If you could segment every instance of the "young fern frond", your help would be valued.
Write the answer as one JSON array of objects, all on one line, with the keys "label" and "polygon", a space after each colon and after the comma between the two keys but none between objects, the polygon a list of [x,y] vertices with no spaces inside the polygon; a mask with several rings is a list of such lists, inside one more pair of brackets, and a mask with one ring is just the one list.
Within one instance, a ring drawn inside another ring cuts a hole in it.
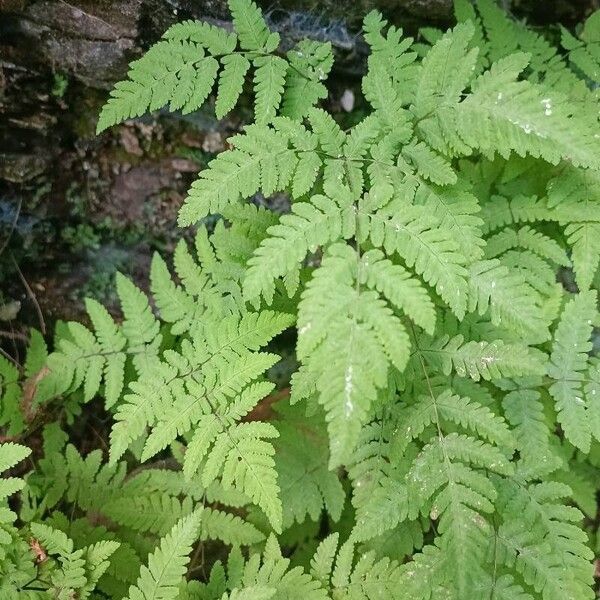
[{"label": "young fern frond", "polygon": [[582,386],[587,366],[587,355],[593,347],[591,343],[592,323],[597,319],[597,297],[594,290],[578,294],[566,304],[555,333],[552,352],[548,369],[548,374],[555,382],[548,388],[556,403],[557,417],[567,439],[575,446],[585,452],[589,451],[592,433],[588,416],[588,408],[585,401]]},{"label": "young fern frond", "polygon": [[[25,484],[22,478],[14,477],[3,477],[0,480],[0,525],[1,529],[0,538],[0,558],[4,559],[6,553],[4,547],[13,543],[13,536],[11,531],[11,527],[17,516],[7,505],[7,499],[24,488]],[[31,451],[28,447],[10,442],[0,444],[0,473],[3,473],[18,464],[30,455]]]},{"label": "young fern frond", "polygon": [[541,308],[541,299],[537,293],[516,270],[508,267],[495,259],[477,262],[473,264],[470,271],[470,304],[469,308],[471,312],[477,310],[480,315],[489,314],[491,323],[499,327],[510,328],[522,335],[537,342],[545,341],[549,337],[548,324]]},{"label": "young fern frond", "polygon": [[59,341],[58,349],[48,357],[50,373],[46,384],[49,388],[51,383],[55,395],[83,386],[83,402],[89,401],[99,392],[102,383],[106,407],[110,408],[119,401],[124,385],[126,363],[129,357],[139,376],[154,366],[162,338],[159,332],[159,324],[153,316],[149,307],[147,297],[120,273],[117,277],[117,290],[125,318],[121,325],[117,325],[106,309],[95,300],[86,299],[86,308],[93,327],[93,332],[80,323],[72,322],[68,324],[69,336]]},{"label": "young fern frond", "polygon": [[[155,44],[139,59],[131,63],[127,80],[117,83],[101,113],[97,126],[98,133],[117,123],[168,106],[170,111],[180,110],[185,114],[198,109],[204,104],[216,83],[217,98],[215,108],[217,118],[223,118],[238,102],[246,75],[252,66],[254,70],[255,108],[256,123],[268,123],[274,118],[283,103],[283,113],[297,118],[302,117],[325,94],[322,81],[330,70],[332,62],[331,47],[327,44],[300,45],[297,52],[303,60],[287,59],[274,54],[279,45],[279,34],[269,31],[260,11],[252,0],[230,0],[235,32],[229,33],[221,28],[199,21],[189,21],[175,24],[165,32],[161,40]],[[299,99],[304,91],[307,95]]]},{"label": "young fern frond", "polygon": [[177,522],[166,536],[161,539],[159,546],[148,558],[147,566],[142,566],[136,585],[129,588],[127,600],[151,600],[155,598],[161,598],[165,600],[174,600],[178,595],[178,587],[185,573],[186,567],[190,559],[189,555],[193,544],[197,539],[203,510],[197,510]]}]

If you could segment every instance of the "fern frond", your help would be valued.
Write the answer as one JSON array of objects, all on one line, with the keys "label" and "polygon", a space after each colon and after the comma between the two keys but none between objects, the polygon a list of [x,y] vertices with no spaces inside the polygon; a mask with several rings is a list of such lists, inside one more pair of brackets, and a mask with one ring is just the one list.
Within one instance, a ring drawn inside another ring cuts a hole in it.
[{"label": "fern frond", "polygon": [[320,418],[306,418],[305,411],[286,407],[277,408],[279,437],[274,444],[276,450],[275,459],[283,509],[283,529],[288,528],[295,521],[302,524],[307,515],[314,521],[318,520],[324,508],[329,516],[336,522],[340,519],[345,501],[345,493],[337,473],[327,470],[328,443],[327,434]]},{"label": "fern frond", "polygon": [[386,130],[390,131],[398,127],[398,121],[407,121],[407,117],[406,112],[403,108],[401,98],[394,88],[393,80],[389,70],[389,66],[379,59],[378,55],[374,54],[369,57],[369,68],[367,74],[363,77],[362,84],[362,90],[366,98],[374,109],[381,120]]},{"label": "fern frond", "polygon": [[457,180],[457,176],[449,163],[442,157],[436,153],[428,146],[423,141],[415,144],[409,145],[402,149],[403,155],[409,159],[414,165],[418,172],[433,183],[443,185],[454,184]]},{"label": "fern frond", "polygon": [[[315,273],[301,299],[298,318],[299,336],[297,350],[299,359],[307,362],[307,370],[315,380],[320,402],[324,405],[330,438],[331,465],[337,465],[347,458],[366,419],[370,405],[385,382],[389,363],[402,371],[408,359],[409,341],[404,325],[372,291],[364,291],[355,285],[358,265],[358,254],[345,244],[335,244],[324,258],[321,266]],[[324,334],[328,331],[336,331],[334,336]],[[365,356],[366,348],[370,352]]]},{"label": "fern frond", "polygon": [[477,342],[473,340],[465,343],[462,335],[458,335],[452,338],[444,337],[440,339],[432,346],[421,346],[419,351],[427,362],[448,376],[453,368],[460,377],[469,377],[475,381],[499,379],[505,377],[516,377],[539,374],[544,368],[545,362],[545,354],[520,344],[506,343],[501,340]]},{"label": "fern frond", "polygon": [[597,153],[598,141],[589,133],[592,128],[585,118],[575,114],[567,99],[556,94],[550,94],[528,82],[515,80],[528,63],[528,57],[523,54],[514,54],[495,63],[473,82],[471,94],[458,105],[458,120],[461,136],[468,145],[490,156],[495,152],[507,158],[512,150],[522,156],[526,154],[541,158],[555,165],[563,158],[580,167],[599,168]]},{"label": "fern frond", "polygon": [[456,104],[460,98],[461,93],[467,85],[472,76],[478,53],[477,49],[468,49],[468,45],[473,33],[473,27],[469,22],[458,25],[439,40],[429,52],[422,62],[421,72],[415,95],[413,110],[417,118],[424,118],[438,108]]},{"label": "fern frond", "polygon": [[140,59],[131,63],[127,80],[117,83],[102,111],[97,126],[98,133],[115,124],[130,118],[141,116],[148,110],[156,110],[170,103],[171,110],[183,109],[183,113],[193,111],[202,105],[210,92],[216,78],[219,62],[213,57],[206,54],[201,44],[191,41],[181,41],[175,38],[164,39],[156,44]]},{"label": "fern frond", "polygon": [[234,486],[241,490],[249,497],[265,512],[274,530],[281,532],[282,512],[277,475],[272,457],[274,450],[271,443],[264,441],[279,436],[277,431],[271,424],[255,422],[253,423],[241,423],[227,430],[217,431],[212,450],[202,474],[203,481],[207,486],[221,471],[222,475],[221,482],[225,489]]},{"label": "fern frond", "polygon": [[550,440],[551,431],[545,415],[539,392],[535,390],[522,389],[509,392],[502,400],[506,418],[513,428],[514,434],[517,441],[517,449],[520,455],[519,472],[528,478],[535,475],[543,476],[559,467],[560,461],[551,447]]},{"label": "fern frond", "polygon": [[188,20],[173,24],[163,35],[163,39],[179,41],[189,41],[197,43],[208,50],[212,55],[226,54],[234,51],[237,44],[237,37],[234,33],[230,33],[221,27],[217,27],[206,22]]},{"label": "fern frond", "polygon": [[431,335],[435,327],[436,315],[434,306],[429,295],[420,282],[401,266],[387,259],[381,251],[374,249],[368,251],[361,257],[358,273],[358,280],[360,284],[376,290],[382,294],[384,298],[394,306],[407,314],[413,321]]},{"label": "fern frond", "polygon": [[375,552],[363,553],[353,567],[354,546],[347,541],[339,550],[332,576],[331,585],[333,595],[343,595],[352,600],[358,599],[373,600],[379,597],[393,597],[396,592],[399,581],[399,568],[397,563],[386,558],[377,559]]},{"label": "fern frond", "polygon": [[146,295],[127,278],[121,274],[117,272],[116,281],[117,291],[125,319],[123,323],[123,333],[136,353],[146,349],[154,348],[160,344],[159,323],[154,317]]},{"label": "fern frond", "polygon": [[302,171],[296,173],[300,155],[306,151],[309,155],[314,148],[309,132],[299,125],[278,117],[275,129],[265,125],[253,125],[246,127],[246,133],[232,137],[229,141],[234,149],[223,152],[202,172],[190,189],[186,201],[179,214],[180,225],[191,224],[211,213],[221,213],[230,205],[234,204],[241,198],[248,198],[260,189],[266,197],[295,184],[296,176],[300,178],[296,185],[307,187],[306,177]]},{"label": "fern frond", "polygon": [[[13,494],[24,488],[25,484],[23,479],[15,477],[4,477],[0,479],[0,525],[5,526],[11,524],[16,518],[16,514],[5,506],[7,498]],[[0,445],[0,473],[12,468],[31,454],[31,450],[25,446],[11,442],[5,442]],[[0,537],[0,548],[8,543],[12,542],[12,537],[4,532]],[[3,553],[0,549],[0,557]]]},{"label": "fern frond", "polygon": [[600,442],[600,414],[598,410],[598,406],[600,397],[600,365],[597,358],[590,359],[590,365],[588,373],[588,380],[584,387],[586,397],[591,433]]},{"label": "fern frond", "polygon": [[[116,422],[111,433],[111,461],[116,461],[136,438],[144,433],[147,426],[156,427],[144,446],[144,460],[152,456],[180,435],[190,430],[202,415],[212,412],[212,406],[240,392],[244,386],[274,364],[278,358],[273,355],[264,353],[228,354],[224,347],[224,358],[217,355],[210,363],[210,357],[201,346],[192,347],[189,343],[184,345],[181,356],[172,350],[154,374],[131,384],[132,393],[126,395],[115,416]],[[189,395],[181,394],[187,389]]]},{"label": "fern frond", "polygon": [[269,228],[267,232],[269,236],[260,245],[248,263],[249,267],[244,284],[244,293],[247,300],[256,301],[262,295],[270,304],[274,293],[274,279],[284,276],[295,268],[306,256],[308,252],[313,252],[320,246],[340,238],[349,238],[354,232],[354,213],[350,202],[318,195],[311,198],[310,202],[297,203],[293,205],[292,214],[281,216],[280,223]]},{"label": "fern frond", "polygon": [[541,342],[549,338],[548,326],[540,305],[540,299],[537,294],[518,273],[501,264],[498,259],[476,262],[470,269],[470,298],[469,311],[478,310],[479,314],[483,315],[489,310],[491,321],[494,325],[513,328],[520,333]]},{"label": "fern frond", "polygon": [[481,565],[485,559],[482,553],[485,546],[484,539],[490,535],[490,523],[480,514],[492,512],[496,493],[494,486],[477,468],[486,468],[503,475],[510,475],[512,467],[502,452],[494,446],[468,436],[452,433],[447,435],[434,436],[418,455],[406,477],[409,503],[409,516],[416,517],[419,511],[427,509],[434,519],[440,519],[438,527],[440,534],[439,546],[447,558],[445,567],[454,572],[453,586],[459,595],[481,576]]},{"label": "fern frond", "polygon": [[125,318],[122,325],[118,326],[105,308],[95,300],[87,299],[85,305],[93,327],[93,332],[78,322],[68,322],[68,335],[59,340],[57,349],[48,357],[47,364],[51,372],[45,383],[55,395],[83,387],[83,401],[88,402],[99,392],[102,383],[106,407],[111,408],[120,399],[124,383],[126,363],[129,356],[139,375],[150,367],[156,359],[161,340],[158,323],[152,314],[145,295],[122,275],[117,274],[117,289]]},{"label": "fern frond", "polygon": [[0,356],[0,426],[7,426],[7,430],[9,435],[19,434],[25,426],[25,422],[20,403],[21,397],[20,374],[16,366],[10,361],[2,356]]},{"label": "fern frond", "polygon": [[31,450],[25,446],[11,442],[2,442],[2,454],[0,457],[0,473],[15,466],[31,454]]},{"label": "fern frond", "polygon": [[250,0],[229,0],[229,5],[232,15],[235,29],[239,37],[241,47],[245,50],[270,52],[276,48],[279,42],[279,35],[270,32],[260,10],[254,2]]},{"label": "fern frond", "polygon": [[498,529],[498,542],[495,560],[513,569],[522,576],[525,583],[544,598],[555,599],[567,597],[582,598],[593,598],[593,593],[590,588],[592,576],[588,561],[592,554],[587,545],[587,535],[574,524],[583,517],[577,509],[562,504],[561,499],[569,494],[569,487],[555,482],[547,482],[525,486],[506,481],[501,488],[504,498],[502,513],[505,519]]},{"label": "fern frond", "polygon": [[477,198],[460,184],[452,188],[444,188],[422,184],[416,189],[414,203],[425,207],[441,220],[442,226],[451,230],[458,239],[462,252],[469,261],[480,259],[483,255],[483,248],[486,243],[483,239],[482,228],[484,221],[479,217],[480,207]]},{"label": "fern frond", "polygon": [[491,197],[489,201],[482,203],[480,216],[482,217],[485,227],[486,232],[493,231],[507,225],[520,223],[553,220],[557,220],[555,213],[552,209],[548,207],[546,199],[533,196],[517,195],[509,199],[502,196],[495,195]]},{"label": "fern frond", "polygon": [[495,234],[487,239],[486,250],[486,256],[489,258],[495,258],[511,249],[518,248],[526,249],[536,253],[542,257],[562,266],[570,266],[570,262],[566,253],[555,240],[528,226],[524,226],[517,230],[511,228],[507,228]]},{"label": "fern frond", "polygon": [[198,535],[202,513],[202,509],[196,511],[178,521],[167,535],[161,539],[159,545],[155,551],[149,555],[147,566],[142,566],[136,585],[129,588],[127,600],[151,600],[159,598],[163,600],[174,600],[178,595],[178,587],[185,573],[186,567],[190,559],[189,554]]},{"label": "fern frond", "polygon": [[565,228],[565,233],[568,243],[572,249],[572,260],[578,286],[581,291],[589,290],[600,263],[600,223],[593,223],[585,222],[583,223],[572,223]]},{"label": "fern frond", "polygon": [[428,283],[435,286],[436,290],[457,316],[464,316],[467,300],[467,286],[465,265],[467,260],[450,229],[441,226],[440,221],[422,206],[409,206],[400,214],[389,219],[378,213],[359,212],[359,231],[361,239],[367,237],[375,247],[383,247],[387,253],[395,252]]},{"label": "fern frond", "polygon": [[275,116],[283,94],[286,74],[288,69],[288,63],[280,57],[274,56],[259,57],[254,60],[255,69],[254,83],[256,91],[255,112],[255,119],[258,124],[265,124],[271,122]]},{"label": "fern frond", "polygon": [[589,291],[577,295],[566,304],[555,333],[551,357],[547,373],[554,381],[549,390],[556,403],[557,417],[567,439],[575,446],[585,452],[589,451],[591,440],[590,423],[587,414],[588,410],[583,395],[582,384],[587,364],[587,355],[591,348],[592,323],[597,318],[596,291]]},{"label": "fern frond", "polygon": [[598,13],[594,12],[586,21],[580,34],[578,39],[573,36],[563,27],[561,27],[561,43],[564,48],[569,51],[569,61],[580,71],[593,82],[600,82],[600,69],[598,47],[598,32],[599,20]]},{"label": "fern frond", "polygon": [[109,500],[102,508],[103,513],[114,522],[142,533],[151,533],[163,536],[169,532],[178,520],[192,512],[193,505],[189,497],[182,502],[176,498],[165,493],[150,493],[131,497],[126,495]]},{"label": "fern frond", "polygon": [[514,448],[514,440],[505,421],[493,413],[486,407],[480,405],[470,399],[453,394],[449,389],[434,398],[425,396],[405,409],[401,423],[401,427],[394,435],[394,447],[398,452],[403,453],[411,440],[419,437],[426,427],[440,419],[447,422],[452,422],[473,433],[485,438],[490,442],[504,448],[510,449]]},{"label": "fern frond", "polygon": [[[289,66],[287,61],[273,54],[279,44],[279,33],[269,31],[260,11],[254,2],[247,0],[231,0],[230,4],[236,33],[228,33],[223,29],[199,21],[187,21],[173,25],[140,59],[131,63],[127,79],[116,84],[100,115],[97,127],[98,133],[111,126],[132,117],[137,117],[149,110],[157,110],[168,104],[171,111],[178,110],[188,113],[201,107],[214,87],[219,69],[223,67],[217,83],[217,99],[215,107],[218,119],[222,117],[233,108],[241,94],[243,83],[251,62],[255,68],[256,122],[270,122],[281,103],[285,76]],[[316,81],[317,90],[313,85],[313,98],[309,100],[310,105],[324,94]],[[328,59],[321,52],[322,73]],[[236,52],[238,41],[243,51]]]},{"label": "fern frond", "polygon": [[281,110],[281,114],[294,119],[300,119],[308,114],[310,110],[318,101],[327,97],[327,89],[323,83],[333,66],[333,56],[330,42],[322,43],[310,40],[301,40],[295,48],[288,51],[286,55],[290,66],[287,72],[284,92]]},{"label": "fern frond", "polygon": [[549,263],[538,255],[530,251],[523,251],[511,250],[500,257],[500,263],[508,268],[510,273],[518,273],[522,280],[527,281],[528,285],[540,294],[542,300],[554,295],[557,285],[556,278],[556,269],[552,267]]},{"label": "fern frond", "polygon": [[246,75],[250,67],[250,63],[245,56],[238,54],[232,54],[222,58],[221,61],[223,68],[220,74],[218,84],[218,91],[215,106],[215,112],[217,119],[222,119],[226,114],[230,112],[237,102],[242,90]]}]

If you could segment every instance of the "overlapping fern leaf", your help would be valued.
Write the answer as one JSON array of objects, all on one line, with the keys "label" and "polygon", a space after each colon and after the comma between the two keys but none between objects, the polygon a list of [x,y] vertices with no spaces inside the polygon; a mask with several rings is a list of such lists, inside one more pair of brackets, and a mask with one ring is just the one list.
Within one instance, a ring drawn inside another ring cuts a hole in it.
[{"label": "overlapping fern leaf", "polygon": [[[152,372],[133,382],[115,413],[115,423],[111,435],[111,461],[115,461],[140,437],[145,438],[140,460],[148,460],[181,436],[188,436],[189,442],[184,461],[184,472],[189,479],[200,469],[206,487],[218,478],[225,487],[236,487],[245,493],[264,509],[276,529],[280,527],[281,508],[270,440],[278,435],[276,429],[268,423],[246,423],[240,422],[273,388],[273,384],[260,380],[263,373],[277,362],[279,357],[259,349],[292,323],[290,315],[273,311],[251,312],[237,302],[234,283],[222,289],[210,287],[210,271],[202,273],[187,254],[184,263],[180,253],[179,272],[188,290],[194,286],[199,299],[192,299],[187,292],[175,287],[160,259],[155,259],[153,275],[153,286],[160,310],[165,313],[166,321],[175,321],[174,333],[179,331],[175,314],[182,314],[188,319],[195,319],[191,338],[183,339],[178,350],[166,350]],[[173,301],[178,298],[188,298],[192,311],[188,313]]]},{"label": "overlapping fern leaf", "polygon": [[[370,54],[361,87],[365,103],[359,120],[347,130],[317,103],[328,95],[322,82],[333,66],[330,46],[305,39],[282,55],[257,6],[248,0],[231,0],[233,33],[197,21],[175,24],[131,69],[129,80],[118,84],[102,114],[99,129],[154,109],[197,110],[216,87],[215,111],[220,118],[235,105],[252,70],[255,117],[199,175],[180,210],[180,225],[199,225],[192,243],[179,241],[172,260],[156,255],[152,261],[149,298],[121,275],[116,282],[123,315],[114,317],[95,300],[86,302],[91,327],[70,322],[48,357],[40,339],[23,369],[0,358],[2,401],[0,423],[14,435],[28,435],[32,419],[23,413],[30,384],[36,382],[32,405],[50,407],[65,397],[69,425],[82,402],[103,398],[111,429],[107,463],[101,449],[80,455],[57,424],[47,424],[35,471],[23,481],[7,479],[5,496],[25,486],[19,507],[0,532],[19,541],[6,564],[20,565],[10,580],[0,559],[0,574],[17,592],[39,578],[36,563],[18,557],[32,551],[49,556],[46,588],[86,595],[94,585],[105,595],[135,600],[336,599],[584,600],[593,597],[593,554],[588,536],[595,526],[600,434],[600,362],[595,355],[600,253],[600,138],[598,132],[598,16],[591,16],[577,36],[562,30],[563,52],[500,9],[492,0],[455,1],[457,25],[445,33],[427,29],[418,44],[372,11],[362,25]],[[283,215],[256,206],[256,194],[268,197],[281,191],[291,199]],[[276,366],[283,346],[293,373],[275,390]],[[15,517],[27,523],[38,547],[10,528]],[[229,553],[219,550],[205,565],[205,552],[219,544],[232,547]]]},{"label": "overlapping fern leaf", "polygon": [[58,342],[56,350],[48,358],[49,373],[44,378],[39,401],[48,400],[51,396],[82,388],[84,402],[90,401],[100,390],[109,409],[118,402],[123,391],[126,367],[129,360],[139,376],[154,367],[162,338],[158,322],[152,314],[146,295],[124,276],[118,274],[116,280],[118,293],[124,318],[121,324],[117,324],[104,306],[92,299],[86,299],[86,308],[92,324],[93,331],[78,322],[69,322],[66,334]]},{"label": "overlapping fern leaf", "polygon": [[285,57],[274,54],[280,43],[280,34],[269,31],[260,11],[252,0],[230,0],[229,4],[233,15],[234,33],[202,21],[187,21],[175,24],[166,31],[160,41],[155,44],[139,59],[131,63],[127,79],[117,83],[101,113],[97,127],[98,132],[120,122],[166,106],[172,111],[181,110],[184,114],[200,109],[216,86],[215,110],[217,118],[223,118],[236,104],[241,94],[248,73],[252,68],[255,97],[255,118],[258,123],[269,123],[279,110],[296,118],[304,116],[311,106],[327,94],[323,82],[330,70],[333,62],[330,43],[302,42]]}]

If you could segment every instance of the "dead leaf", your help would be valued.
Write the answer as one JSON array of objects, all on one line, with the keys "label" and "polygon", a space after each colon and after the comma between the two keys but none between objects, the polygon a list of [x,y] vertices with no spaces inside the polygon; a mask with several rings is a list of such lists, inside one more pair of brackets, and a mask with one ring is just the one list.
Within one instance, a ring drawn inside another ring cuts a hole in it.
[{"label": "dead leaf", "polygon": [[31,549],[35,556],[35,564],[41,564],[47,560],[48,556],[45,550],[37,539],[31,538],[29,545]]},{"label": "dead leaf", "polygon": [[22,396],[21,407],[27,422],[32,422],[36,414],[32,409],[33,403],[39,382],[47,375],[50,373],[50,369],[45,365],[39,372],[29,378],[24,382]]}]

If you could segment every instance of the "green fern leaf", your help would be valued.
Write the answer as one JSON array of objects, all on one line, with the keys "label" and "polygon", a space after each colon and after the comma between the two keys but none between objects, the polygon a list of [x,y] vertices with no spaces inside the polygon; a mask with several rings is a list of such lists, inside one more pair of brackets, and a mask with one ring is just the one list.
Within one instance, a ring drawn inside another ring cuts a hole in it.
[{"label": "green fern leaf", "polygon": [[512,150],[522,156],[529,154],[555,164],[562,159],[569,160],[574,166],[599,168],[597,149],[598,143],[589,132],[592,128],[584,119],[575,115],[567,100],[555,94],[548,96],[545,91],[528,82],[516,80],[520,72],[527,66],[528,58],[525,54],[515,54],[495,63],[473,83],[472,92],[459,106],[458,120],[461,136],[467,144],[489,155],[495,152],[507,158]]},{"label": "green fern leaf", "polygon": [[438,341],[432,346],[426,347],[422,346],[420,352],[429,364],[437,368],[446,375],[450,374],[453,368],[460,377],[469,377],[475,381],[500,379],[506,377],[514,377],[536,375],[543,371],[545,363],[545,355],[537,350],[518,344],[507,344],[501,340],[477,342],[473,340],[465,343],[462,335],[458,335],[450,339],[446,336]]},{"label": "green fern leaf", "polygon": [[262,295],[271,303],[274,291],[274,279],[285,275],[299,264],[306,256],[309,251],[314,252],[319,246],[342,237],[350,237],[353,233],[353,212],[348,201],[342,202],[323,196],[313,196],[310,202],[293,204],[292,214],[282,216],[279,224],[268,228],[269,237],[264,240],[248,263],[249,267],[244,284],[244,296],[251,301],[255,301]]},{"label": "green fern leaf", "polygon": [[415,194],[415,203],[425,207],[441,220],[442,227],[450,229],[458,239],[462,252],[469,261],[480,259],[483,254],[483,248],[486,243],[482,237],[482,231],[483,221],[478,214],[480,210],[479,202],[472,193],[463,188],[463,184],[450,188],[441,188],[429,185],[420,184]]},{"label": "green fern leaf", "polygon": [[469,23],[458,25],[439,40],[424,59],[421,68],[421,74],[415,96],[413,109],[417,118],[425,117],[437,108],[455,104],[459,99],[461,93],[471,78],[477,58],[477,49],[468,50],[468,45],[473,33],[473,26]]},{"label": "green fern leaf", "polygon": [[411,206],[404,209],[403,213],[388,219],[379,214],[359,213],[359,231],[364,233],[375,247],[383,247],[388,253],[397,252],[409,267],[413,268],[428,283],[432,284],[458,317],[464,316],[467,300],[467,272],[464,265],[467,261],[451,231],[440,225],[439,220],[422,206]]},{"label": "green fern leaf", "polygon": [[403,153],[414,165],[418,172],[435,184],[443,185],[454,184],[457,180],[456,174],[448,162],[442,157],[436,153],[428,146],[421,142],[404,147]]},{"label": "green fern leaf", "polygon": [[179,41],[191,41],[196,43],[207,49],[212,55],[229,54],[235,50],[237,43],[237,37],[234,33],[230,33],[221,27],[217,27],[206,22],[188,20],[173,24],[163,35],[163,39]]},{"label": "green fern leaf", "polygon": [[478,404],[470,399],[453,394],[449,389],[437,397],[433,398],[426,396],[419,399],[417,403],[407,407],[401,427],[394,435],[396,449],[403,454],[411,439],[418,437],[429,425],[436,422],[438,418],[455,423],[501,447],[512,449],[514,445],[514,441],[506,423],[503,419],[495,415],[486,407]]},{"label": "green fern leaf", "polygon": [[525,475],[538,475],[543,476],[559,467],[560,462],[551,447],[550,442],[550,428],[544,413],[539,391],[522,389],[511,392],[504,397],[503,404],[506,418],[513,428],[517,443],[517,449],[520,455],[520,461],[519,470]]},{"label": "green fern leaf", "polygon": [[589,290],[600,263],[600,223],[574,223],[569,225],[565,229],[565,233],[568,243],[572,248],[572,260],[578,286],[581,291]]},{"label": "green fern leaf", "polygon": [[331,519],[339,521],[345,501],[345,493],[337,473],[327,470],[328,440],[321,418],[307,418],[304,410],[278,406],[276,410],[279,418],[276,425],[280,435],[274,444],[276,451],[275,459],[283,509],[283,528],[288,528],[294,522],[303,523],[307,515],[314,521],[318,521],[324,507]]},{"label": "green fern leaf", "polygon": [[540,232],[534,230],[528,226],[524,226],[517,231],[511,228],[505,229],[487,239],[486,252],[486,256],[490,258],[498,257],[500,255],[513,248],[521,248],[529,250],[536,253],[542,257],[548,259],[561,266],[570,266],[570,262],[565,252],[557,242]]},{"label": "green fern leaf", "polygon": [[287,73],[281,112],[286,116],[298,120],[309,113],[310,109],[320,100],[326,98],[328,93],[327,89],[322,82],[328,75],[333,65],[333,56],[330,42],[322,43],[310,40],[301,40],[295,48],[287,52],[286,56],[290,66]]},{"label": "green fern leaf", "polygon": [[260,10],[255,3],[250,0],[229,0],[229,5],[233,18],[235,29],[239,37],[241,47],[245,50],[271,52],[277,47],[279,40],[279,35],[270,33]]},{"label": "green fern leaf", "polygon": [[265,124],[271,122],[275,116],[280,103],[284,88],[285,78],[288,68],[288,63],[282,58],[275,56],[255,58],[254,63],[256,68],[255,72],[254,83],[256,91],[255,112],[255,119],[258,124]]},{"label": "green fern leaf", "polygon": [[197,510],[176,523],[168,534],[161,540],[157,549],[149,555],[147,566],[142,566],[136,585],[129,588],[127,600],[152,600],[160,598],[162,600],[175,600],[178,596],[178,587],[185,573],[186,567],[190,559],[189,554],[198,535],[202,513],[201,509]]},{"label": "green fern leaf", "polygon": [[556,331],[547,374],[555,381],[550,387],[550,392],[555,401],[558,415],[558,420],[568,440],[575,446],[585,452],[590,451],[591,433],[586,404],[583,398],[582,384],[587,364],[587,354],[592,348],[591,340],[592,324],[597,315],[595,291],[589,291],[577,295],[569,301],[565,307]]},{"label": "green fern leaf", "polygon": [[241,93],[245,77],[250,67],[250,62],[243,55],[237,54],[232,54],[222,58],[223,69],[220,74],[217,97],[215,105],[215,111],[217,119],[222,119],[235,105]]},{"label": "green fern leaf", "polygon": [[219,64],[214,57],[205,56],[201,46],[193,42],[165,39],[152,46],[144,56],[130,64],[129,79],[116,84],[100,115],[97,127],[98,134],[110,126],[130,118],[140,116],[148,110],[157,110],[170,102],[172,111],[183,107],[186,112],[193,110],[202,104],[210,91],[215,80]]},{"label": "green fern leaf", "polygon": [[413,321],[431,335],[435,327],[436,315],[434,306],[429,295],[420,282],[401,266],[385,258],[382,252],[374,249],[366,252],[361,258],[358,274],[359,283],[379,292],[392,304],[397,308],[405,312]]},{"label": "green fern leaf", "polygon": [[477,309],[481,316],[489,310],[491,320],[494,325],[513,328],[521,333],[538,341],[546,341],[549,336],[546,320],[542,312],[538,295],[516,271],[508,269],[497,260],[490,260],[477,262],[470,268],[470,290],[471,294],[469,310],[473,311]]}]

